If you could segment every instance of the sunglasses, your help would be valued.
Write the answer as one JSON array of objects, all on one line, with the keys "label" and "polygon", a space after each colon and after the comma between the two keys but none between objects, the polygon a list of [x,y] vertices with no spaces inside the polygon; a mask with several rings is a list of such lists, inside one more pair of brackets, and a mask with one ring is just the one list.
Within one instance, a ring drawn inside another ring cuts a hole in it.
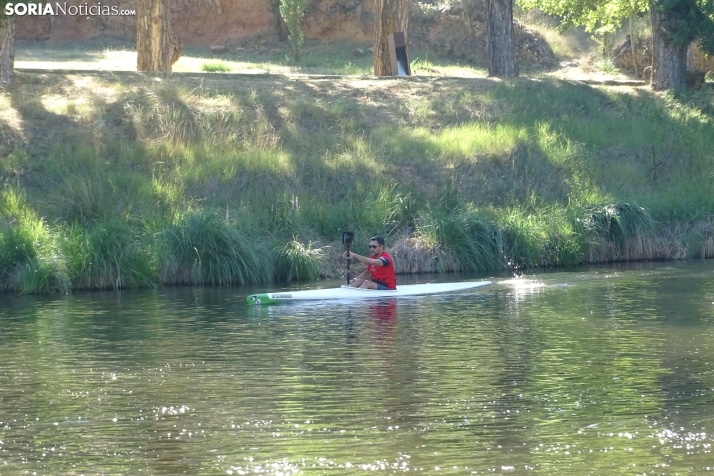
[{"label": "sunglasses", "polygon": [[381,245],[371,245],[370,243],[369,248],[371,249],[375,249]]}]

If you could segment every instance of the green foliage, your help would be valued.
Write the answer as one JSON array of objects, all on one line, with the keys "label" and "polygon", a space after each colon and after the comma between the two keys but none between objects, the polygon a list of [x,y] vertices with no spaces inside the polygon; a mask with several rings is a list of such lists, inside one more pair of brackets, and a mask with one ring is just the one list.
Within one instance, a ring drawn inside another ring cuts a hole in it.
[{"label": "green foliage", "polygon": [[64,262],[60,256],[56,255],[32,258],[21,266],[15,268],[9,279],[9,283],[16,293],[21,294],[40,293],[42,294],[60,292],[58,293],[68,293],[71,289],[72,285]]},{"label": "green foliage", "polygon": [[318,279],[320,272],[320,265],[323,258],[322,250],[312,248],[312,243],[304,245],[294,238],[283,246],[274,248],[273,253],[273,260],[276,278],[280,280],[292,281],[293,280],[303,280],[312,281]]},{"label": "green foliage", "polygon": [[[140,78],[97,78],[94,86],[71,85],[51,76],[20,82],[0,97],[8,117],[22,117],[18,125],[34,140],[18,143],[17,152],[0,162],[0,286],[7,291],[30,292],[62,289],[68,276],[73,288],[108,288],[165,284],[235,284],[282,279],[308,279],[309,273],[278,264],[272,244],[319,242],[323,250],[346,229],[356,232],[358,247],[375,234],[384,234],[390,244],[401,242],[433,269],[450,270],[455,255],[466,270],[580,264],[591,243],[603,244],[626,232],[628,210],[619,204],[612,212],[574,205],[639,203],[655,219],[675,225],[710,220],[714,206],[712,167],[714,143],[714,96],[709,88],[683,95],[654,95],[638,89],[594,87],[546,78],[496,83],[480,79],[409,83],[409,88],[385,84],[378,94],[365,92],[365,85],[351,80],[338,90],[331,83],[303,78],[179,78],[161,83]],[[339,258],[324,257],[320,275],[336,275]],[[699,249],[708,234],[692,233],[690,249]],[[71,93],[44,96],[42,91],[72,87]],[[66,107],[75,98],[83,98],[82,108]],[[652,237],[670,239],[659,230]],[[95,96],[101,88],[112,94]]]},{"label": "green foliage", "polygon": [[647,210],[632,203],[620,202],[589,207],[585,208],[583,218],[578,221],[593,242],[604,241],[614,244],[620,248],[624,247],[625,241],[636,236],[647,236],[654,228],[654,221]]},{"label": "green foliage", "polygon": [[420,237],[431,246],[442,246],[456,257],[462,270],[471,271],[478,271],[500,269],[505,266],[500,253],[497,230],[491,220],[484,216],[478,214],[475,210],[453,207],[448,198],[437,207],[433,208],[416,220],[416,235]]},{"label": "green foliage", "polygon": [[608,32],[614,32],[622,23],[626,19],[648,10],[650,4],[648,0],[522,0],[518,0],[519,5],[526,10],[537,8],[549,14],[559,16],[561,20],[558,28],[563,31],[575,26],[584,26],[587,31],[602,34]]},{"label": "green foliage", "polygon": [[189,212],[161,233],[161,239],[164,268],[161,273],[161,282],[169,284],[198,284],[225,285],[264,282],[272,279],[273,271],[269,250],[257,234],[241,229],[238,223],[232,223],[216,214],[205,210],[204,212]]},{"label": "green foliage", "polygon": [[714,53],[714,1],[710,0],[548,0],[519,0],[519,5],[525,9],[538,8],[547,13],[562,18],[558,28],[563,31],[575,26],[584,26],[587,31],[602,35],[613,32],[626,20],[650,9],[654,8],[666,17],[666,33],[675,45],[686,45],[699,38],[701,47],[705,52]]},{"label": "green foliage", "polygon": [[69,226],[66,232],[67,239],[63,245],[63,251],[67,258],[68,267],[75,289],[117,289],[154,286],[157,269],[156,261],[151,255],[147,237],[138,229],[119,219],[109,219],[110,220],[96,222],[86,229],[76,224]]},{"label": "green foliage", "polygon": [[280,0],[279,12],[286,23],[289,31],[289,36],[293,57],[296,62],[300,61],[301,48],[304,42],[304,34],[301,27],[301,21],[307,6],[307,0]]},{"label": "green foliage", "polygon": [[549,207],[538,211],[516,208],[498,213],[496,218],[498,227],[500,249],[503,256],[507,261],[508,266],[515,269],[522,268],[531,268],[541,266],[568,266],[582,263],[585,246],[585,239],[574,227],[569,208]]},{"label": "green foliage", "polygon": [[8,187],[0,195],[0,290],[12,290],[20,294],[54,292],[68,292],[71,287],[65,263],[64,257],[58,247],[56,235],[44,222],[28,209],[23,195]]},{"label": "green foliage", "polygon": [[666,33],[674,45],[685,46],[695,40],[699,39],[702,50],[711,54],[714,53],[714,1],[710,0],[653,0],[653,7],[666,18]]},{"label": "green foliage", "polygon": [[597,63],[598,68],[602,71],[606,73],[612,73],[617,69],[613,61],[610,58],[606,58],[601,60]]},{"label": "green foliage", "polygon": [[225,63],[219,62],[206,62],[201,65],[201,70],[207,72],[231,72],[231,67]]}]

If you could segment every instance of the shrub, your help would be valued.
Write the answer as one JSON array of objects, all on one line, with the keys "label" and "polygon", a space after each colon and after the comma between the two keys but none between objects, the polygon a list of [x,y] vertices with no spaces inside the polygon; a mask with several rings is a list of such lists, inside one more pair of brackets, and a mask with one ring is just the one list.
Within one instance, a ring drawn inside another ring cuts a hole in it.
[{"label": "shrub", "polygon": [[140,287],[153,287],[156,283],[156,264],[150,252],[149,241],[140,230],[118,219],[113,219],[96,223],[89,228],[83,228],[78,225],[68,227],[64,250],[74,287],[80,289],[116,289]]},{"label": "shrub", "polygon": [[610,203],[586,208],[584,217],[581,221],[584,230],[593,242],[604,241],[623,248],[627,239],[636,236],[649,234],[654,229],[654,221],[647,211],[633,203],[623,202],[619,203]]},{"label": "shrub", "polygon": [[306,0],[280,0],[279,12],[286,23],[289,31],[289,36],[293,57],[296,62],[300,60],[300,53],[301,47],[304,41],[304,35],[300,23],[307,5]]},{"label": "shrub", "polygon": [[238,225],[220,217],[217,213],[207,212],[189,212],[162,232],[163,261],[164,265],[161,281],[168,284],[200,284],[223,285],[253,283],[271,280],[273,276],[272,260],[268,249],[255,233],[244,232]]},{"label": "shrub", "polygon": [[322,249],[312,249],[312,242],[306,246],[300,243],[295,238],[283,246],[274,248],[273,253],[273,257],[276,279],[289,281],[296,280],[315,280],[319,278],[320,270],[320,264],[323,257]]}]

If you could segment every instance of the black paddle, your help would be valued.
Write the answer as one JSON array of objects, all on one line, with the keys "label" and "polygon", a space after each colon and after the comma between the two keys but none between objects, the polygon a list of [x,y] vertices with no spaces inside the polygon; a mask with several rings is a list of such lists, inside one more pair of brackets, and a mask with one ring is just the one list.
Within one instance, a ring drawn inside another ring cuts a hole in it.
[{"label": "black paddle", "polygon": [[350,279],[350,273],[349,271],[351,259],[349,258],[349,254],[351,245],[354,238],[354,233],[345,231],[342,235],[342,242],[345,247],[347,251],[348,258],[347,259],[347,285],[349,285]]}]

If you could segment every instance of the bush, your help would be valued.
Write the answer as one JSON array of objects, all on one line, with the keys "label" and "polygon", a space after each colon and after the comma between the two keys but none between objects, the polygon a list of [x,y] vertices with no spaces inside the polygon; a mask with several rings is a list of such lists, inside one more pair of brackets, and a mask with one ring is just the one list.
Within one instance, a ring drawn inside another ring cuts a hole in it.
[{"label": "bush", "polygon": [[627,239],[636,236],[643,236],[651,232],[654,228],[654,221],[647,211],[633,203],[621,202],[588,207],[585,210],[585,215],[581,220],[582,226],[592,242],[603,241],[614,244],[622,249]]},{"label": "bush", "polygon": [[0,246],[0,291],[13,291],[21,294],[55,292],[68,292],[71,286],[66,269],[64,257],[58,248],[56,234],[24,204],[24,196],[9,188],[0,195]]},{"label": "bush", "polygon": [[293,57],[296,62],[300,60],[300,50],[304,40],[304,35],[300,24],[307,5],[306,0],[280,0],[279,12],[286,23],[289,31],[289,36]]},{"label": "bush", "polygon": [[155,286],[157,266],[150,252],[149,240],[139,229],[117,219],[113,219],[96,223],[89,228],[83,228],[78,225],[68,227],[66,240],[63,246],[74,288],[83,289],[116,289]]},{"label": "bush", "polygon": [[264,242],[257,238],[257,233],[251,233],[241,230],[238,225],[220,217],[217,213],[207,212],[190,212],[163,231],[161,240],[164,268],[162,272],[161,282],[168,284],[201,284],[224,285],[254,283],[272,280],[273,276],[272,260],[269,251]]},{"label": "bush", "polygon": [[323,258],[323,254],[321,249],[312,249],[312,242],[306,246],[294,239],[283,246],[274,248],[273,253],[273,259],[275,271],[275,275],[277,279],[290,281],[295,280],[316,280],[320,274],[320,265]]},{"label": "bush", "polygon": [[500,246],[496,239],[500,236],[492,222],[483,216],[479,216],[475,211],[458,208],[448,211],[438,208],[419,218],[416,223],[417,234],[432,246],[436,244],[441,245],[456,256],[462,270],[469,271],[478,271],[499,269],[504,267]]}]

